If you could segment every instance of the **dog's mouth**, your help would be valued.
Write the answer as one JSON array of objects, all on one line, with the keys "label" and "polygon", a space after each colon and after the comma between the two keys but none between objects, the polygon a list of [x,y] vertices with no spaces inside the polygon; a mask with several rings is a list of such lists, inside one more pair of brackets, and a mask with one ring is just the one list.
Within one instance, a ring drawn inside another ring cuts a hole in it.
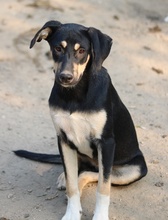
[{"label": "dog's mouth", "polygon": [[79,82],[75,82],[71,83],[59,83],[62,87],[69,88],[67,87],[71,88],[69,87],[75,87],[78,83]]},{"label": "dog's mouth", "polygon": [[63,76],[63,75],[60,77],[56,77],[56,79],[57,83],[61,85],[63,87],[67,87],[65,88],[70,87],[74,87],[78,84],[82,77],[82,76],[81,74],[79,78],[77,78],[69,76]]}]

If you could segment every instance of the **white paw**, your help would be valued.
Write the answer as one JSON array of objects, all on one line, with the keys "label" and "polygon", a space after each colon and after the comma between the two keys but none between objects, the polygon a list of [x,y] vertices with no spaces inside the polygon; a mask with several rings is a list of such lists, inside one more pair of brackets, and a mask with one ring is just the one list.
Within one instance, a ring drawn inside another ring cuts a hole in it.
[{"label": "white paw", "polygon": [[61,220],[81,220],[81,214],[78,210],[78,212],[75,211],[74,213],[74,210],[68,210],[64,216]]},{"label": "white paw", "polygon": [[105,195],[103,195],[97,192],[96,197],[96,206],[93,218],[91,219],[94,220],[109,220],[108,214],[108,210],[110,201],[110,197]]},{"label": "white paw", "polygon": [[75,195],[70,198],[68,198],[68,202],[67,209],[65,214],[61,220],[81,220],[82,212],[82,210],[80,202],[80,198],[79,193]]},{"label": "white paw", "polygon": [[92,219],[93,220],[109,220],[108,214],[106,215],[99,212],[100,213],[95,213]]},{"label": "white paw", "polygon": [[64,172],[62,173],[61,173],[57,180],[56,185],[57,183],[57,189],[61,190],[65,190],[66,188],[66,183],[65,176]]}]

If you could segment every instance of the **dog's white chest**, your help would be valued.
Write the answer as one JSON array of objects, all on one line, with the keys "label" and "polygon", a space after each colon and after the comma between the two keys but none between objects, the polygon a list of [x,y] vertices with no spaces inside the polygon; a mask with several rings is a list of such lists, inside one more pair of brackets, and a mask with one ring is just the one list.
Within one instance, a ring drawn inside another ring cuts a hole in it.
[{"label": "dog's white chest", "polygon": [[77,147],[79,152],[87,155],[92,158],[92,150],[90,147],[90,140],[91,138],[96,139],[100,139],[106,120],[106,111],[102,110],[98,112],[87,113],[79,112],[78,111],[71,114],[69,113],[71,112],[55,109],[51,109],[51,116],[55,126],[57,134],[59,135],[61,130],[64,131],[68,139],[69,140],[74,143],[76,147]]}]

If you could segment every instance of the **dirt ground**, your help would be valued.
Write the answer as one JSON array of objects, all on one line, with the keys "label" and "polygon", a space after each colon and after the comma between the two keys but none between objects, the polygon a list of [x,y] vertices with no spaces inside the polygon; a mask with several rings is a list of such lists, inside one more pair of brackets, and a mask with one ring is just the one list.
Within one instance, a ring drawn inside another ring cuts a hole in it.
[{"label": "dirt ground", "polygon": [[[108,70],[115,86],[120,96],[130,111],[136,127],[140,145],[146,159],[149,171],[147,177],[132,185],[125,187],[111,187],[110,220],[168,220],[168,24],[166,20],[168,13],[168,0],[155,0],[151,1],[143,0],[105,0],[73,0],[69,1],[63,0],[7,0],[1,0],[0,15],[0,220],[60,220],[64,213],[66,208],[65,193],[56,189],[56,179],[62,170],[62,166],[53,166],[30,161],[16,157],[12,151],[19,149],[25,149],[38,152],[57,153],[55,133],[48,109],[48,99],[54,78],[52,67],[52,62],[48,55],[49,48],[45,40],[29,51],[29,43],[36,31],[47,21],[52,19],[61,21],[62,23],[73,22],[96,27],[112,37],[114,42],[111,53],[104,65]],[[91,220],[95,203],[96,184],[91,184],[85,188],[81,199],[84,213],[82,220]]]}]

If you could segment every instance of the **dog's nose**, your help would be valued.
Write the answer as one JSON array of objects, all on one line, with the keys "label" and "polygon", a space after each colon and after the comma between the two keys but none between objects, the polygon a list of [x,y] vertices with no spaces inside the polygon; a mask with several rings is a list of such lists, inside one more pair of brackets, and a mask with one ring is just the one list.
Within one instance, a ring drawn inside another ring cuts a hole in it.
[{"label": "dog's nose", "polygon": [[70,83],[72,81],[73,77],[73,75],[69,73],[61,73],[59,77],[61,83]]}]

